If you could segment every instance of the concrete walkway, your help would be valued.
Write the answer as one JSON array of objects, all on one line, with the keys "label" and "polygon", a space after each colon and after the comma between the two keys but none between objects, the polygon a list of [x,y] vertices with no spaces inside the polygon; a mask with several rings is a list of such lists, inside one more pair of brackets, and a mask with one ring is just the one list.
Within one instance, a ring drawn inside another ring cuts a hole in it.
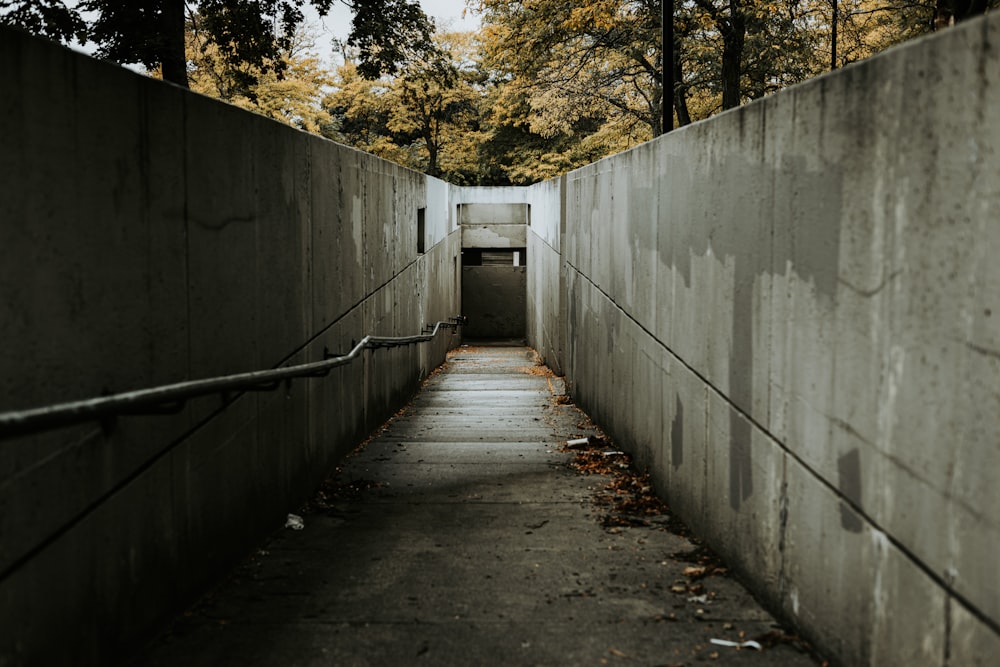
[{"label": "concrete walkway", "polygon": [[[408,407],[351,459],[302,514],[303,530],[284,529],[152,645],[136,665],[688,665],[708,661],[720,664],[813,665],[815,660],[781,635],[772,618],[738,585],[689,540],[669,531],[670,516],[626,517],[594,501],[613,477],[581,473],[570,465],[573,460],[598,469],[610,445],[605,443],[596,451],[566,451],[565,442],[572,438],[599,435],[592,422],[572,405],[562,405],[560,381],[534,362],[533,351],[522,347],[462,347]],[[712,645],[711,639],[743,640],[765,636],[763,651]]]}]

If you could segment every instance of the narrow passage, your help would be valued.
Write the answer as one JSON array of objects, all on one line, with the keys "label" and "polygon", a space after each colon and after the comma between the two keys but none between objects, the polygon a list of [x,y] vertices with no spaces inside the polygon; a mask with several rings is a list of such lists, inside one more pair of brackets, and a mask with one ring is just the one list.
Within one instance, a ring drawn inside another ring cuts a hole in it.
[{"label": "narrow passage", "polygon": [[[350,458],[302,513],[304,529],[283,529],[160,638],[135,663],[141,665],[684,665],[696,664],[813,665],[815,661],[788,638],[752,597],[695,543],[671,531],[672,518],[637,504],[617,510],[606,502],[624,494],[637,478],[598,474],[624,469],[624,459],[581,411],[564,399],[562,385],[527,347],[463,347],[454,351],[413,402]],[[712,644],[712,638],[738,642],[758,638],[764,651]],[[589,437],[595,446],[566,447],[567,440]]]}]

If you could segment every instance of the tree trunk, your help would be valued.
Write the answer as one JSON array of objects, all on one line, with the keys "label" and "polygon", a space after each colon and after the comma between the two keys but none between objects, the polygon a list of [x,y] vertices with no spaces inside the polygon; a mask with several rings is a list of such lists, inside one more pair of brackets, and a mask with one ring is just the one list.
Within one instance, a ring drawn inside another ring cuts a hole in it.
[{"label": "tree trunk", "polygon": [[163,79],[184,87],[188,88],[187,63],[185,51],[185,5],[184,0],[162,0],[162,19],[163,23],[160,47],[160,55]]},{"label": "tree trunk", "polygon": [[953,15],[952,0],[937,0],[935,6],[934,29],[939,30],[949,26],[952,22]]},{"label": "tree trunk", "polygon": [[673,64],[674,70],[674,87],[673,102],[677,117],[678,126],[684,126],[692,123],[686,99],[686,88],[683,83],[683,77],[682,66],[680,58],[675,56]]},{"label": "tree trunk", "polygon": [[831,70],[837,69],[838,28],[839,18],[839,13],[838,0],[832,0],[831,38]]},{"label": "tree trunk", "polygon": [[650,113],[649,120],[652,136],[656,137],[673,128],[666,129],[667,116],[670,112],[668,108],[663,107],[670,102],[664,96],[662,83],[658,83],[654,82],[654,89],[652,97],[649,102],[649,107]]},{"label": "tree trunk", "polygon": [[730,6],[731,14],[728,20],[720,25],[720,30],[723,40],[722,69],[722,106],[723,110],[739,107],[741,101],[740,86],[742,53],[744,47],[746,31],[746,19],[741,7],[739,0],[731,0]]},{"label": "tree trunk", "polygon": [[425,136],[425,143],[428,154],[428,161],[427,174],[434,177],[440,177],[440,172],[438,164],[439,146],[430,136]]},{"label": "tree trunk", "polygon": [[953,23],[957,23],[966,19],[983,14],[986,10],[989,4],[987,0],[937,0],[935,8],[935,30],[943,28]]},{"label": "tree trunk", "polygon": [[676,84],[674,79],[675,69],[674,65],[677,53],[674,34],[674,0],[661,0],[661,66],[660,97],[660,116],[661,120],[659,131],[655,131],[654,135],[673,130],[673,94]]}]

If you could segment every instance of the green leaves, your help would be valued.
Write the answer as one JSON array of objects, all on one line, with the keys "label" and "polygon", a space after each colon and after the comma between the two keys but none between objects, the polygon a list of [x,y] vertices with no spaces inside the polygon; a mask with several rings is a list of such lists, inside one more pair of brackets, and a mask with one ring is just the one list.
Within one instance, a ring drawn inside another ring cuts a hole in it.
[{"label": "green leaves", "polygon": [[347,3],[355,12],[351,33],[347,41],[347,45],[359,49],[358,72],[368,79],[376,79],[385,74],[391,75],[396,74],[403,63],[424,55],[432,49],[433,23],[425,16],[418,3],[408,0],[356,0]]},{"label": "green leaves", "polygon": [[52,40],[62,42],[77,41],[82,42],[86,41],[87,27],[79,13],[74,9],[68,7],[63,0],[0,0],[0,22]]},{"label": "green leaves", "polygon": [[[304,0],[166,0],[83,0],[74,8],[68,7],[64,0],[0,0],[0,21],[58,41],[94,42],[98,45],[97,56],[121,63],[140,63],[150,70],[161,70],[164,79],[187,86],[184,46],[185,21],[198,20],[200,33],[218,48],[217,56],[226,62],[233,76],[243,76],[242,87],[249,90],[258,82],[257,75],[272,73],[281,79],[285,65],[281,53],[288,50],[296,30],[302,24]],[[348,44],[360,48],[359,68],[362,74],[371,78],[396,72],[402,64],[430,48],[433,26],[414,0],[341,0],[356,12]],[[329,11],[334,0],[309,0],[321,15]],[[88,14],[95,16],[88,26],[82,17]]]},{"label": "green leaves", "polygon": [[375,83],[363,78],[360,64],[348,62],[339,71],[338,89],[329,100],[343,141],[430,174],[461,182],[477,181],[476,157],[483,138],[480,126],[484,94],[479,82],[481,78],[476,62],[477,44],[469,33],[437,34],[431,46],[399,69],[396,77],[384,77]]}]

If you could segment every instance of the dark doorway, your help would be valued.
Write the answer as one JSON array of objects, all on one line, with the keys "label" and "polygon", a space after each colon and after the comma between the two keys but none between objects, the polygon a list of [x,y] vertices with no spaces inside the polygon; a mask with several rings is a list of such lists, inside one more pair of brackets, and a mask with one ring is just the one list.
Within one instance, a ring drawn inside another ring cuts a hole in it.
[{"label": "dark doorway", "polygon": [[526,248],[506,248],[502,249],[463,249],[462,288],[462,313],[469,318],[462,335],[467,339],[499,339],[522,338],[526,337]]}]

